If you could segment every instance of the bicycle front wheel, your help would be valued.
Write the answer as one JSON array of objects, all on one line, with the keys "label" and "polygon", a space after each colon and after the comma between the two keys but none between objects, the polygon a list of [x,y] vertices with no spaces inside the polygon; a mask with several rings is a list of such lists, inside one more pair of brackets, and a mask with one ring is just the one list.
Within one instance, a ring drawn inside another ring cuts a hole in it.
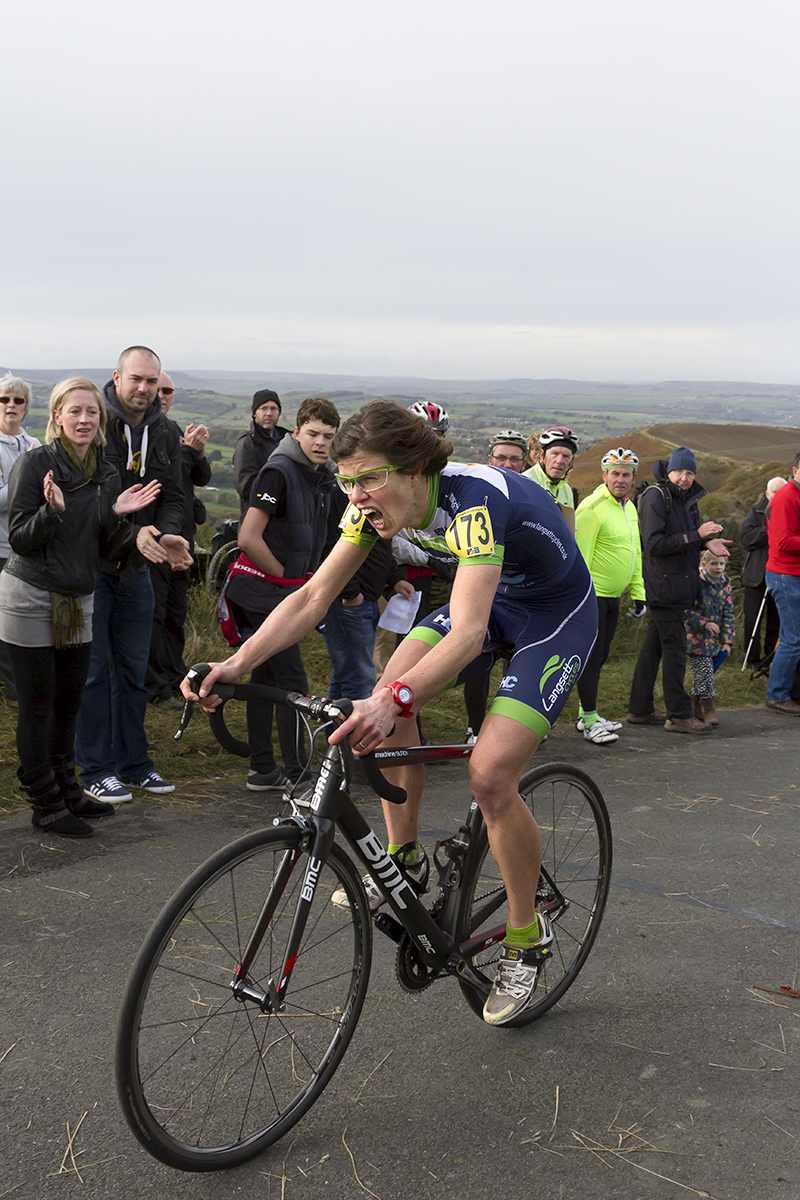
[{"label": "bicycle front wheel", "polygon": [[[599,931],[610,885],[612,858],[612,837],[609,817],[603,797],[590,777],[575,767],[554,763],[527,772],[520,781],[520,793],[538,823],[542,842],[542,868],[537,889],[537,908],[549,914],[555,937],[550,958],[541,967],[533,1004],[510,1025],[524,1025],[543,1015],[564,996],[582,968]],[[470,851],[459,918],[458,941],[482,977],[483,988],[459,978],[460,987],[473,1010],[481,1015],[494,972],[507,919],[505,889],[483,826],[478,844]]]},{"label": "bicycle front wheel", "polygon": [[[367,989],[372,947],[371,919],[361,880],[350,859],[335,844],[320,871],[314,899],[280,1011],[264,1011],[264,1004],[232,992],[235,973],[266,899],[275,888],[276,907],[246,977],[254,992],[269,993],[280,986],[288,938],[309,865],[308,841],[299,828],[289,826],[250,833],[219,852],[199,868],[166,905],[141,948],[128,983],[118,1023],[116,1055],[117,1088],[124,1113],[133,1133],[152,1155],[171,1166],[196,1172],[235,1166],[255,1156],[286,1133],[316,1101],[331,1078],[355,1030]],[[332,905],[331,894],[343,887],[350,904]]]}]

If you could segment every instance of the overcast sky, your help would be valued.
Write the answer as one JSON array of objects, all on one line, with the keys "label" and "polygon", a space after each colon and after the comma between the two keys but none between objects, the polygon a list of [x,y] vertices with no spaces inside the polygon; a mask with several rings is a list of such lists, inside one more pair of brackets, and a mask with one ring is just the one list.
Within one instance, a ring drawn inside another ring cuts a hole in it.
[{"label": "overcast sky", "polygon": [[800,103],[797,66],[800,5],[793,0],[262,0],[7,0],[0,6],[6,81],[2,91],[2,367],[104,367],[130,342],[153,345],[167,369],[305,370],[459,378],[692,379],[798,382]]}]

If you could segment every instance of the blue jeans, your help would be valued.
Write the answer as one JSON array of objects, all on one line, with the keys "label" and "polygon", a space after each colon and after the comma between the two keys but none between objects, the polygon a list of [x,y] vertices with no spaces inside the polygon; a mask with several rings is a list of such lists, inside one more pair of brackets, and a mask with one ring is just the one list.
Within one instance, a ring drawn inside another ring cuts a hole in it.
[{"label": "blue jeans", "polygon": [[377,674],[373,660],[373,656],[379,613],[377,601],[365,600],[359,606],[343,605],[337,602],[331,605],[324,619],[323,636],[334,668],[328,691],[328,699],[361,699],[370,696],[377,682]]},{"label": "blue jeans", "polygon": [[779,642],[770,669],[766,694],[769,701],[780,701],[790,699],[796,667],[800,658],[800,576],[773,573],[766,571],[766,584],[776,603],[780,620]]},{"label": "blue jeans", "polygon": [[130,584],[115,576],[99,574],[95,592],[91,662],[77,721],[76,762],[80,766],[84,783],[90,783],[110,775],[129,781],[139,780],[154,767],[146,748],[145,719],[147,696],[144,681],[151,638],[154,601],[149,569],[137,571]]}]

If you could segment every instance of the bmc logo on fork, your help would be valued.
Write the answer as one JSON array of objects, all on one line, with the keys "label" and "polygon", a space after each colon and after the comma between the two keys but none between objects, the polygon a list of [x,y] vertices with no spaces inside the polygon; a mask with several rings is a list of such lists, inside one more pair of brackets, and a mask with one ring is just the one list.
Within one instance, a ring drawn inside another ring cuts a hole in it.
[{"label": "bmc logo on fork", "polygon": [[416,894],[412,886],[403,876],[398,866],[389,856],[374,833],[370,831],[368,835],[356,843],[362,851],[365,857],[371,865],[370,874],[380,879],[389,892],[399,908],[404,909],[408,906],[402,896],[402,891],[407,890],[412,897],[416,899]]}]

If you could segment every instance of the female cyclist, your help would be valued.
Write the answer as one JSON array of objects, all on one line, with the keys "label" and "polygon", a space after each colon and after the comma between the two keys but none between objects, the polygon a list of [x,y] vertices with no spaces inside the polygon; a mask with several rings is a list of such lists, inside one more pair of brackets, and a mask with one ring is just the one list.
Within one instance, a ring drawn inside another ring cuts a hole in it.
[{"label": "female cyclist", "polygon": [[[412,745],[418,742],[415,720],[405,720],[447,688],[486,668],[485,641],[510,641],[516,650],[469,759],[471,788],[485,818],[491,848],[508,892],[509,922],[502,956],[483,1016],[491,1024],[503,1024],[523,1011],[534,995],[538,971],[554,935],[545,916],[534,909],[542,850],[537,827],[517,788],[524,766],[557,717],[592,648],[597,628],[597,605],[589,573],[555,503],[544,490],[518,475],[487,466],[446,463],[453,446],[428,424],[395,403],[377,399],[343,423],[332,445],[339,484],[352,500],[342,519],[340,540],[309,582],[283,602],[227,662],[213,665],[197,696],[186,679],[181,690],[209,711],[220,701],[213,695],[215,681],[229,683],[313,629],[378,538],[388,539],[400,532],[437,558],[457,565],[450,603],[418,624],[392,656],[371,697],[355,702],[353,714],[330,736],[332,744],[348,738],[356,756],[368,753],[381,745]],[[418,813],[424,781],[424,767],[398,768],[394,779],[409,793],[405,806],[384,805],[390,850],[421,891],[427,880],[427,863],[417,844]]]}]

